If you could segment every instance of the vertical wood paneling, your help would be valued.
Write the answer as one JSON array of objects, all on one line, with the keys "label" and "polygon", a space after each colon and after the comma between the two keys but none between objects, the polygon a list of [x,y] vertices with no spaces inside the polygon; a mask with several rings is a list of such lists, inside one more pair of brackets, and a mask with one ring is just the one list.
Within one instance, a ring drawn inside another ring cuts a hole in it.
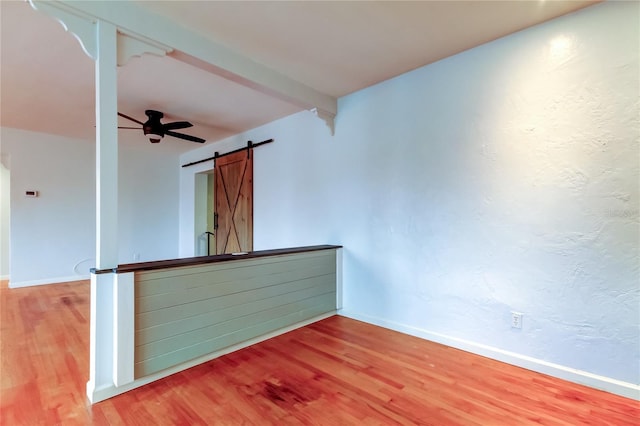
[{"label": "vertical wood paneling", "polygon": [[240,259],[236,261],[136,273],[135,362],[135,377],[139,378],[317,316],[336,310],[336,250],[330,250],[251,259]]}]

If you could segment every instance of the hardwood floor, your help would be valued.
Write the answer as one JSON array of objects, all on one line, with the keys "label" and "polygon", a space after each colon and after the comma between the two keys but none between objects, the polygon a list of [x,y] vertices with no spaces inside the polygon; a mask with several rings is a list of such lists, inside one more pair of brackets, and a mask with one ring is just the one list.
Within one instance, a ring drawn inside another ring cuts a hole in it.
[{"label": "hardwood floor", "polygon": [[411,424],[450,425],[579,425],[639,425],[640,403],[539,374],[409,336],[337,316],[250,347],[91,406],[85,398],[85,385],[88,379],[89,285],[87,281],[10,290],[4,281],[0,287],[1,302],[0,369],[0,424],[4,426],[25,425],[236,425],[244,424],[373,425]]}]

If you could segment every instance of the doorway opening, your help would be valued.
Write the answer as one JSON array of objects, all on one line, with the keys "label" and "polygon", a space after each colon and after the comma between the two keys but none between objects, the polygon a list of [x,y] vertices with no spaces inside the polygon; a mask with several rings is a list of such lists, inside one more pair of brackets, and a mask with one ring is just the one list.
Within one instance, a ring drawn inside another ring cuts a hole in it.
[{"label": "doorway opening", "polygon": [[232,253],[244,253],[253,251],[253,150],[251,146],[247,148],[215,157],[215,169],[194,174],[194,256],[203,256]]},{"label": "doorway opening", "polygon": [[194,239],[195,243],[194,252],[195,256],[204,256],[216,254],[215,228],[214,217],[214,193],[215,189],[214,184],[214,170],[195,174],[195,178]]}]

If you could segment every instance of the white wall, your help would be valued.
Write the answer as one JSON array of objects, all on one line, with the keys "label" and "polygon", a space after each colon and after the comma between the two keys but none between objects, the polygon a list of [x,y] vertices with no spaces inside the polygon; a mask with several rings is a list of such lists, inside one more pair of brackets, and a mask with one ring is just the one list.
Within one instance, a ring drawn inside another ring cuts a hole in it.
[{"label": "white wall", "polygon": [[2,163],[0,163],[0,279],[8,279],[10,272],[10,228],[9,224],[10,220],[10,171],[5,163],[9,161],[8,156],[2,156]]},{"label": "white wall", "polygon": [[[11,155],[11,286],[31,285],[87,278],[90,268],[95,266],[95,142],[7,128],[1,128],[2,152]],[[178,180],[177,157],[130,149],[121,149],[119,157],[119,195],[120,263],[131,263],[136,252],[142,261],[177,257],[178,213]],[[24,190],[37,190],[41,195],[37,198],[25,198]]]},{"label": "white wall", "polygon": [[[345,222],[342,241],[346,247],[344,304],[351,312],[481,344],[636,384],[640,383],[639,192],[640,93],[638,3],[615,3],[599,5],[466,52],[345,98],[340,102],[339,145],[343,146],[335,168],[344,171],[346,207],[356,208],[359,216]],[[524,313],[523,330],[509,328],[510,310]]]},{"label": "white wall", "polygon": [[[179,164],[177,154],[163,153],[153,149],[156,145],[145,143],[140,149],[119,149],[119,156],[119,251],[120,263],[130,263],[136,261],[147,261],[178,258],[179,207]],[[137,254],[138,260],[134,259]]]},{"label": "white wall", "polygon": [[[254,232],[256,249],[328,243],[344,245],[344,313],[498,357],[507,351],[523,362],[543,366],[553,362],[552,374],[575,369],[627,383],[640,384],[639,277],[639,134],[638,3],[601,4],[460,54],[340,99],[334,138],[322,122],[306,111],[225,141],[221,146],[202,148],[182,156],[182,164],[253,141],[275,138],[275,143],[257,148],[254,163]],[[210,167],[202,165],[182,170],[181,181],[181,246],[194,246],[186,237],[194,228],[183,213],[193,206],[193,174]],[[510,310],[524,313],[523,329],[510,329]]]},{"label": "white wall", "polygon": [[[84,260],[93,258],[95,249],[95,196],[94,163],[88,160],[94,156],[91,144],[76,140],[6,128],[1,128],[1,135],[3,152],[8,152],[11,156],[11,284],[36,283],[52,278],[69,280],[79,275],[73,270],[75,266],[81,267]],[[26,189],[39,191],[39,198],[28,198],[24,196]]]}]

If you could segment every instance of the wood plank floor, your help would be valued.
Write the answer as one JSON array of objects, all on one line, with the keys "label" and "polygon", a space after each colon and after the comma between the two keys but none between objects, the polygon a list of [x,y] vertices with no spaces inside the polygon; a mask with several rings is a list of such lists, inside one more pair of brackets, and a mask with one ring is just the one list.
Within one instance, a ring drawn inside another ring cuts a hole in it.
[{"label": "wood plank floor", "polygon": [[87,281],[10,290],[4,281],[0,287],[1,300],[0,371],[0,424],[4,426],[23,425],[234,425],[248,424],[367,425],[418,424],[433,425],[639,425],[640,406],[638,402],[549,377],[409,336],[337,316],[250,347],[91,406],[85,398],[85,385],[88,379],[89,285]]}]

